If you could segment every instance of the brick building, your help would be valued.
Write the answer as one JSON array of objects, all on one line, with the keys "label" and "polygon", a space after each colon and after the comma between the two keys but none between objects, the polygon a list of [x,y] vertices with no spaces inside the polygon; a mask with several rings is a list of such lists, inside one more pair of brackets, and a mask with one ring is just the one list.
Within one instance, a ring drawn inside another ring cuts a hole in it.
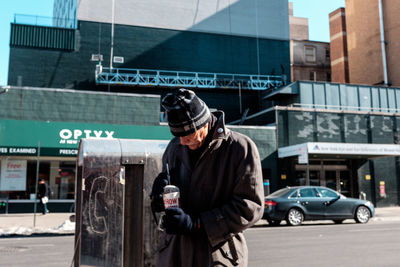
[{"label": "brick building", "polygon": [[331,49],[330,53],[331,63],[331,76],[332,82],[345,83],[349,83],[348,57],[347,52],[347,38],[346,25],[345,8],[339,8],[329,14],[330,38],[330,45]]},{"label": "brick building", "polygon": [[[333,81],[372,85],[377,85],[400,86],[400,66],[398,63],[400,59],[400,27],[398,27],[398,15],[400,11],[400,2],[392,0],[386,1],[378,1],[346,0],[345,18],[343,8],[338,9],[330,14],[330,20],[332,49],[332,77]],[[345,64],[346,52],[348,55],[348,72],[349,78],[347,81],[341,77],[346,77]]]}]

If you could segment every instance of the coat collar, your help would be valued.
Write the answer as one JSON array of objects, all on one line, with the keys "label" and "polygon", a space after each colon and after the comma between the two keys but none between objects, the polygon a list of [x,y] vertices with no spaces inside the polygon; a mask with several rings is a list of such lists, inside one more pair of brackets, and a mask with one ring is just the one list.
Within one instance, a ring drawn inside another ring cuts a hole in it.
[{"label": "coat collar", "polygon": [[217,119],[216,126],[213,133],[212,132],[213,136],[211,143],[216,139],[227,139],[228,136],[230,131],[225,125],[225,116],[223,111],[216,111],[211,113],[217,117]]}]

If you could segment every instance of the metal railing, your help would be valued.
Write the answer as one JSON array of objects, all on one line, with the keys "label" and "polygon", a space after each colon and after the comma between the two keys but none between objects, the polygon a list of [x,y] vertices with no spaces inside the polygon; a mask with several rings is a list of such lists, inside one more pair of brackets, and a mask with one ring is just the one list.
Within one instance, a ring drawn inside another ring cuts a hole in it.
[{"label": "metal railing", "polygon": [[237,74],[215,73],[196,72],[176,71],[155,70],[137,69],[113,68],[104,67],[101,65],[97,65],[95,75],[96,83],[101,84],[133,85],[148,86],[186,87],[193,88],[231,88],[235,89],[239,88],[257,90],[265,90],[271,88],[281,87],[285,84],[285,80],[283,76],[267,75],[253,75]]},{"label": "metal railing", "polygon": [[77,25],[77,21],[74,19],[64,18],[60,18],[41,16],[30,15],[20,14],[15,14],[14,17],[14,23],[17,24],[21,24],[39,26],[56,27],[61,28],[65,28],[76,29]]}]

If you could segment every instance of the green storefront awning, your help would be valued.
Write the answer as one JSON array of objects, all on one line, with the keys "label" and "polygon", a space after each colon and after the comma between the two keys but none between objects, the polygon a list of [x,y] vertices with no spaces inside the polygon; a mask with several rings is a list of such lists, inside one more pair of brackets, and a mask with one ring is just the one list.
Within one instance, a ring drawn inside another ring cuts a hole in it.
[{"label": "green storefront awning", "polygon": [[[0,155],[19,155],[23,156],[30,155],[30,156],[39,154],[42,156],[52,156],[75,157],[77,153],[79,142],[81,138],[91,138],[110,139],[114,138],[131,139],[171,140],[172,136],[167,125],[156,126],[127,125],[105,124],[97,124],[64,122],[49,122],[37,121],[15,120],[0,120]],[[40,153],[38,149],[40,143]]]}]

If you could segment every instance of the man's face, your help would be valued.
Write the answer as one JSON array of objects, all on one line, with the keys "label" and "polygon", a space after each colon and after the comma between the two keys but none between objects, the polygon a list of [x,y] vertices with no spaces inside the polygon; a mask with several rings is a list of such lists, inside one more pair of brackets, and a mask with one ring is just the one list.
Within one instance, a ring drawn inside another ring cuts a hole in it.
[{"label": "man's face", "polygon": [[201,147],[205,140],[208,133],[208,122],[207,124],[202,127],[202,128],[191,134],[183,137],[180,137],[180,141],[182,145],[185,145],[189,147],[189,149],[194,150],[195,150]]}]

